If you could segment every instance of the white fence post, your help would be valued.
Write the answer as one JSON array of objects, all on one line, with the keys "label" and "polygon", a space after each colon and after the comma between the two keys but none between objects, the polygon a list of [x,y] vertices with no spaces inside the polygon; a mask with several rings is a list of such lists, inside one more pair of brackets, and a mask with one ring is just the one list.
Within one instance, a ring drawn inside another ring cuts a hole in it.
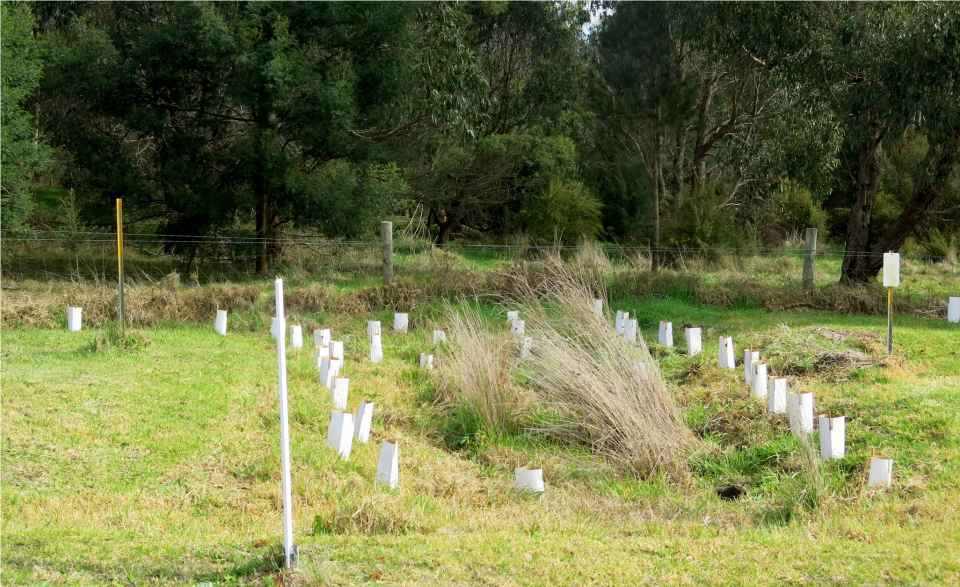
[{"label": "white fence post", "polygon": [[292,568],[296,562],[296,555],[293,536],[293,522],[290,461],[290,440],[289,435],[287,382],[286,365],[285,322],[283,298],[283,282],[280,277],[275,280],[276,325],[278,376],[280,420],[280,433],[282,476],[282,499],[283,503],[284,559],[286,568]]}]

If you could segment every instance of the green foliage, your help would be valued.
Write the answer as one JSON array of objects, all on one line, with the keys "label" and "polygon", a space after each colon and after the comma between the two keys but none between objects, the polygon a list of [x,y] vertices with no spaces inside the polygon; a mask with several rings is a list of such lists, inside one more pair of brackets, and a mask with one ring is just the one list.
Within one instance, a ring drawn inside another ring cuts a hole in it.
[{"label": "green foliage", "polygon": [[717,245],[740,248],[748,247],[754,242],[751,233],[742,229],[737,225],[743,221],[737,217],[736,209],[729,205],[728,196],[722,184],[709,183],[686,195],[678,212],[671,215],[665,223],[665,245],[674,248],[709,251]]},{"label": "green foliage", "polygon": [[[859,162],[879,152],[880,186],[865,202],[871,209],[870,242],[851,247],[878,247],[880,235],[895,235],[891,246],[929,227],[948,228],[959,221],[960,176],[932,172],[956,164],[951,138],[958,136],[956,27],[960,12],[950,4],[789,4],[761,7],[740,3],[621,3],[600,8],[583,2],[409,3],[150,3],[3,4],[3,210],[6,227],[54,224],[45,212],[30,218],[35,189],[50,155],[36,134],[57,146],[59,190],[73,188],[78,214],[68,224],[98,228],[111,224],[113,196],[122,195],[142,231],[210,235],[229,229],[272,242],[290,227],[348,239],[371,236],[380,217],[415,209],[438,242],[454,236],[527,234],[538,240],[592,236],[681,247],[754,246],[754,235],[773,241],[808,225],[824,226],[821,204],[841,237],[857,207]],[[239,251],[240,256],[283,257],[278,245]],[[165,250],[194,258],[196,243],[170,243]],[[603,14],[598,23],[584,30],[592,11]]]},{"label": "green foliage", "polygon": [[[826,213],[809,189],[790,179],[784,179],[779,185],[764,212],[764,216],[760,219],[770,239],[777,243],[797,235],[802,235],[805,228],[809,227],[818,228],[820,234],[825,234],[827,218]],[[769,234],[771,229],[775,230],[774,234]]]},{"label": "green foliage", "polygon": [[34,18],[29,6],[23,3],[5,2],[0,5],[0,39],[2,67],[0,93],[2,97],[0,108],[2,112],[2,134],[0,138],[3,166],[0,183],[0,211],[5,229],[21,228],[27,221],[34,204],[33,196],[36,180],[48,167],[50,154],[48,147],[40,140],[36,122],[28,110],[27,101],[39,83],[43,72],[42,47],[33,34]]},{"label": "green foliage", "polygon": [[446,446],[453,450],[468,450],[477,446],[483,440],[485,433],[485,424],[478,412],[466,404],[457,404],[445,418],[443,424],[441,432]]},{"label": "green foliage", "polygon": [[949,232],[938,228],[934,228],[919,239],[917,244],[918,252],[924,255],[943,259],[950,263],[957,263],[960,258],[960,231]]},{"label": "green foliage", "polygon": [[592,238],[600,231],[601,205],[599,201],[581,182],[558,179],[553,179],[541,196],[535,199],[522,213],[522,221],[530,235],[542,241],[552,240],[567,242],[574,242],[584,238]]},{"label": "green foliage", "polygon": [[409,190],[401,171],[395,164],[369,164],[365,167],[360,167],[345,159],[338,159],[327,162],[308,175],[298,175],[290,179],[290,192],[301,194],[302,199],[295,208],[300,213],[294,220],[294,226],[319,227],[324,233],[347,238],[371,238],[379,226],[379,220],[391,214],[397,203],[403,200]]}]

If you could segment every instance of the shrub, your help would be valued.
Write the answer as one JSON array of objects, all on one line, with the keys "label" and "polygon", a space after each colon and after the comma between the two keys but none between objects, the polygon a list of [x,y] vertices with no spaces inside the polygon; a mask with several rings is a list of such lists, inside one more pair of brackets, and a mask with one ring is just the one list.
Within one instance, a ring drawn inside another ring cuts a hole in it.
[{"label": "shrub", "polygon": [[535,199],[524,211],[522,215],[528,232],[534,237],[542,241],[557,240],[572,242],[584,238],[594,238],[601,228],[601,203],[580,181],[571,180],[553,179],[539,198]]},{"label": "shrub", "polygon": [[781,242],[798,234],[802,234],[805,229],[809,227],[817,228],[822,240],[826,235],[827,214],[816,200],[810,190],[793,180],[785,179],[780,184],[773,196],[766,210],[762,223],[768,230],[772,228],[776,233],[766,232],[767,240]]}]

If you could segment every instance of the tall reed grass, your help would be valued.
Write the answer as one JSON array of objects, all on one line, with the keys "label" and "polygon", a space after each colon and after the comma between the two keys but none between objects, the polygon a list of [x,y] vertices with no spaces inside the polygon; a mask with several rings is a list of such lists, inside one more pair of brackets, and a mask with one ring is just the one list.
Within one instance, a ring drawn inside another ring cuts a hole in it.
[{"label": "tall reed grass", "polygon": [[628,343],[616,335],[607,318],[593,313],[592,302],[604,285],[591,280],[590,271],[578,271],[576,267],[553,261],[548,263],[549,278],[534,289],[528,288],[527,332],[533,338],[532,359],[525,364],[525,381],[536,391],[539,402],[557,417],[539,427],[540,432],[559,439],[583,444],[641,478],[664,473],[676,479],[687,478],[687,454],[696,441],[683,422],[679,409],[660,374],[658,366],[641,339],[637,344]]}]

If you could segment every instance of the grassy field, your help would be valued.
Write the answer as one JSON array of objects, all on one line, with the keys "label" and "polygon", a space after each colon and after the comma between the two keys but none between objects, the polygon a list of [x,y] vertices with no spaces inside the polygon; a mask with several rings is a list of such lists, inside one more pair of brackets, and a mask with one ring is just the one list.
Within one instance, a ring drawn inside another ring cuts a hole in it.
[{"label": "grassy field", "polygon": [[[350,460],[342,463],[324,443],[331,402],[318,382],[310,348],[289,352],[289,368],[295,524],[301,559],[297,572],[283,578],[295,584],[793,584],[957,584],[960,578],[960,327],[916,316],[897,319],[895,357],[883,358],[885,321],[882,317],[808,311],[771,312],[756,308],[716,308],[673,297],[645,295],[611,299],[611,308],[632,311],[649,341],[660,319],[673,320],[679,341],[684,323],[704,326],[704,358],[655,347],[662,369],[702,447],[690,457],[691,477],[684,483],[629,477],[583,448],[545,440],[532,433],[463,435],[457,421],[436,402],[433,376],[417,368],[417,354],[431,348],[427,334],[445,318],[437,302],[416,306],[409,335],[385,332],[385,362],[368,362],[364,321],[375,317],[389,324],[389,311],[363,315],[304,314],[301,319],[330,325],[346,345],[351,411],[365,398],[376,402],[372,443],[355,445]],[[6,329],[2,335],[3,584],[275,584],[281,533],[275,347],[267,331],[233,331],[222,339],[207,325],[167,324],[141,331],[145,342],[133,350],[97,347],[95,329],[73,334],[51,329]],[[789,434],[787,423],[747,397],[741,370],[721,371],[715,365],[715,340],[720,332],[734,336],[738,354],[748,345],[763,349],[775,372],[791,372],[791,389],[815,392],[818,412],[847,416],[847,456],[809,471],[803,446]],[[401,488],[393,492],[373,485],[379,442],[396,438],[401,446]],[[895,487],[885,492],[865,489],[865,466],[872,454],[894,458]],[[539,499],[513,490],[513,467],[528,464],[543,467],[548,488]],[[856,350],[871,359],[867,365],[832,365],[813,362],[814,350]],[[727,483],[743,484],[748,494],[734,503],[718,499],[714,488]],[[482,311],[502,321],[502,309],[488,304]]]}]

